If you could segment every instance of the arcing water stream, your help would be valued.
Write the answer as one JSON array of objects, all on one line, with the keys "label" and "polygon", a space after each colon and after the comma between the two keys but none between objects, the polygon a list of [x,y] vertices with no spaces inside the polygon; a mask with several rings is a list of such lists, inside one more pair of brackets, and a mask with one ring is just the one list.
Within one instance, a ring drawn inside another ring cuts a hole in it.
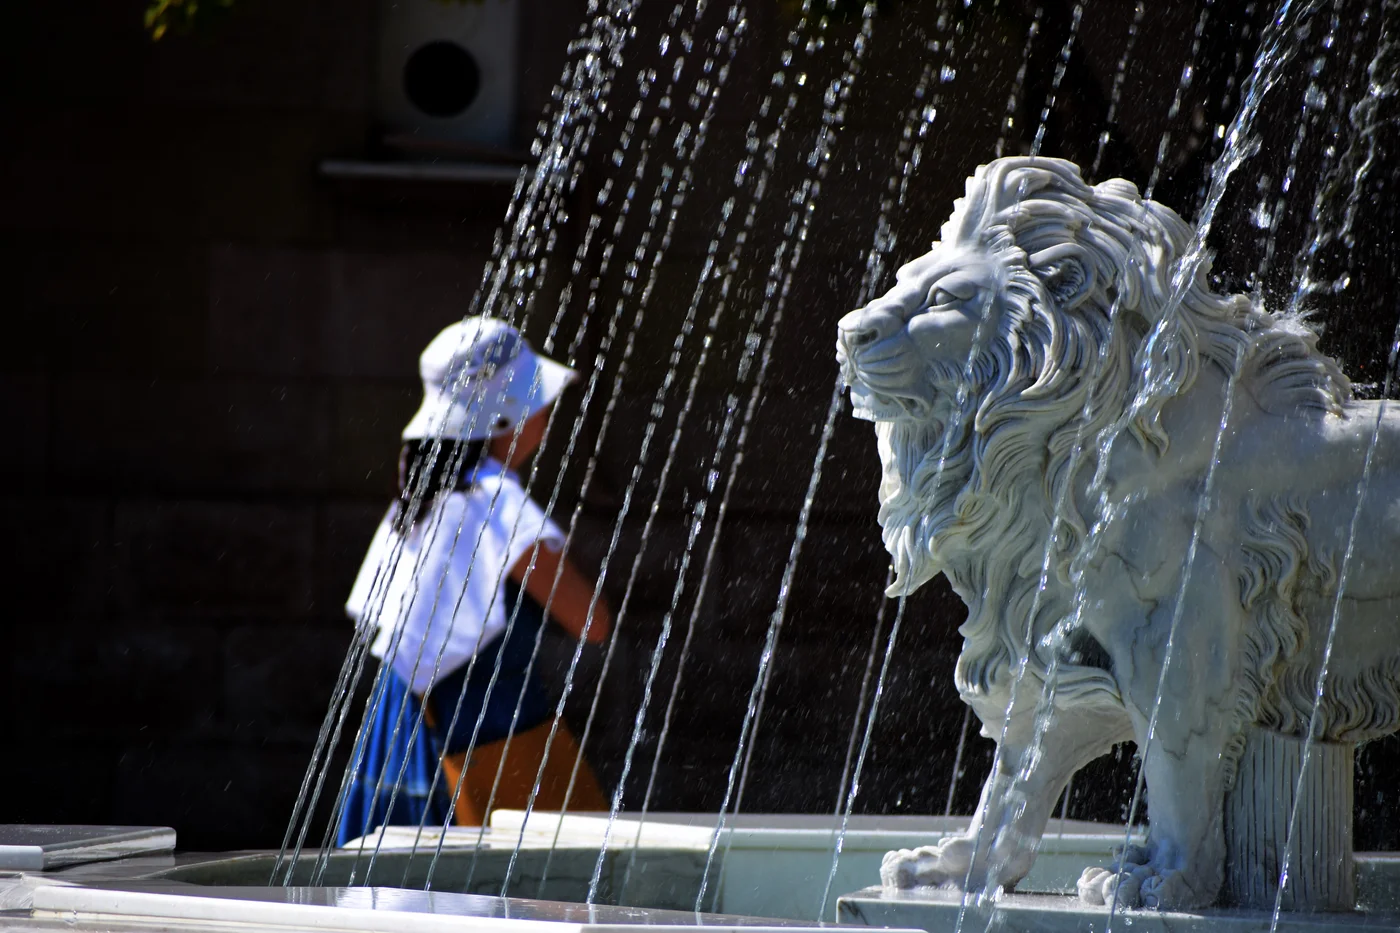
[{"label": "arcing water stream", "polygon": [[[681,680],[699,630],[703,605],[755,413],[769,388],[769,365],[822,196],[836,187],[828,174],[852,86],[862,72],[878,19],[874,4],[867,5],[851,46],[841,51],[841,74],[824,88],[821,127],[803,157],[808,169],[787,194],[787,221],[767,267],[759,298],[750,312],[736,280],[748,261],[762,202],[773,188],[778,157],[792,145],[784,135],[826,41],[827,18],[818,11],[822,0],[808,0],[802,20],[790,34],[783,58],[749,127],[748,144],[728,191],[719,195],[724,206],[685,314],[666,322],[676,327],[664,373],[650,398],[649,412],[601,564],[599,579],[606,580],[658,446],[665,449],[592,699],[581,745],[594,738],[602,692],[642,575],[655,524],[680,456],[682,432],[698,430],[690,424],[704,374],[714,359],[736,361],[731,389],[709,457],[703,491],[685,501],[684,541],[667,572],[675,573],[658,632],[642,667],[637,707],[623,717],[630,723],[630,736],[621,758],[621,779],[617,782],[593,874],[588,901],[598,898],[604,862],[657,703],[677,623],[692,600],[675,674],[670,686],[631,846],[634,860],[643,825],[654,803],[663,751],[681,698]],[[565,359],[588,375],[581,410],[566,437],[565,461],[572,461],[587,418],[604,400],[565,545],[577,540],[584,494],[592,487],[602,455],[606,452],[613,415],[626,390],[635,388],[628,368],[679,215],[697,186],[696,168],[732,62],[747,31],[747,4],[735,0],[726,11],[707,17],[705,3],[677,2],[661,39],[663,67],[639,85],[595,205],[591,210],[544,348],[551,349],[571,304],[582,304],[581,318]],[[616,95],[640,0],[595,4],[557,95],[557,116],[541,126],[540,167],[522,176],[474,306],[520,324],[530,318],[570,213],[568,198],[605,109]],[[817,505],[822,472],[842,400],[840,386],[831,394],[712,834],[704,879],[694,906],[704,908],[710,874],[732,837],[724,832],[731,815],[742,809],[783,626]],[[1286,0],[1264,34],[1237,113],[1224,139],[1224,151],[1214,167],[1194,238],[1172,279],[1173,302],[1179,302],[1206,259],[1206,242],[1232,176],[1254,154],[1260,104],[1302,46],[1298,24],[1321,18],[1322,0]],[[875,234],[857,300],[863,305],[876,294],[898,240],[892,231],[911,181],[925,165],[925,145],[942,101],[930,89],[949,84],[958,72],[953,35],[939,37],[940,60],[926,51],[893,171],[875,217]],[[305,777],[273,878],[290,884],[364,665],[372,621],[358,634],[343,665]],[[876,624],[842,772],[824,912],[858,795],[906,604],[901,598],[874,681],[874,691],[865,705],[883,628]],[[1119,435],[1134,414],[1173,391],[1175,376],[1157,351],[1171,312],[1148,338],[1140,387],[1127,416],[1092,439],[1081,430],[1071,455],[1071,473],[1085,453],[1096,457],[1098,468],[1090,491],[1098,511],[1081,551],[1092,555],[1114,517],[1107,499],[1101,496],[1104,471]],[[1311,96],[1310,113],[1297,124],[1275,203],[1268,210],[1265,256],[1258,272],[1268,272],[1286,197],[1298,197],[1296,169],[1326,106],[1336,107],[1346,98]],[[1092,6],[1075,4],[1028,151],[1036,157],[1046,144],[1049,120]],[[1189,584],[1223,437],[1227,436],[1237,365],[1228,386],[1180,580],[1181,594]],[[1294,263],[1294,311],[1318,288],[1313,262],[1316,253],[1338,236],[1321,215],[1323,201],[1315,198],[1311,242]],[[1196,76],[1203,38],[1220,6],[1207,1],[1196,18],[1188,60],[1181,70],[1168,121],[1177,117]],[[1057,682],[1053,663],[1036,709],[1036,740],[1006,794],[1037,767],[1036,745],[1046,740]],[[1135,8],[1107,104],[1110,125],[1120,107],[1127,69],[1143,29],[1145,4]],[[1044,15],[1036,7],[1011,94],[999,149],[1006,145]],[[1349,147],[1332,176],[1351,175],[1344,227],[1350,230],[1370,156],[1358,164],[1360,149]],[[1056,502],[1039,573],[1045,590],[1064,524],[1064,498]],[[1151,743],[1183,602],[1179,597],[1165,643],[1165,660],[1147,729]],[[744,341],[732,357],[719,344],[722,320],[731,307],[743,318]],[[1320,79],[1339,33],[1340,4],[1333,5],[1330,27],[1320,34],[1323,51],[1313,63],[1313,79]],[[508,889],[546,768],[539,769],[506,875]],[[366,735],[364,725],[352,744],[352,765],[339,786],[331,826],[336,824]],[[1075,575],[1074,612],[1052,635],[1067,638],[1084,614],[1083,574]],[[571,656],[556,714],[561,715],[573,690],[583,644]],[[979,340],[976,338],[957,391],[957,411],[964,411]],[[1161,178],[1172,135],[1161,133],[1147,195]],[[374,776],[376,790],[388,788],[391,806],[403,782],[405,763],[397,772]],[[1033,633],[1028,633],[1012,686],[1012,706],[1025,677]],[[452,600],[441,579],[420,581],[423,598]],[[1357,515],[1365,499],[1376,439],[1357,487]],[[617,282],[620,295],[606,316],[600,308],[605,283]],[[416,650],[414,669],[429,663],[422,646],[393,644],[389,653]],[[1125,831],[1126,844],[1142,793],[1140,769]],[[547,499],[551,511],[564,499],[562,470]],[[948,795],[950,809],[967,728],[959,745]],[[1355,531],[1354,519],[1340,576],[1344,587]],[[429,886],[447,834],[437,832]],[[1104,157],[1109,124],[1097,138],[1096,168]],[[313,876],[319,880],[326,865],[329,829]],[[429,526],[429,534],[453,534],[452,548],[464,530]],[[371,874],[385,838],[375,840],[366,871]],[[624,251],[618,244],[625,233],[637,237],[636,250]],[[1093,392],[1087,395],[1080,422],[1091,423]],[[371,709],[385,687],[377,676],[371,686]],[[373,589],[381,611],[388,580]],[[408,501],[421,506],[424,477]],[[489,800],[495,801],[504,766],[504,755]],[[1393,347],[1384,387],[1389,390],[1396,351]],[[483,716],[478,715],[469,747],[475,747]],[[947,427],[942,462],[957,425]],[[625,896],[633,862],[629,861],[620,892]],[[1326,677],[1326,653],[1318,680],[1319,697]],[[430,659],[434,682],[443,656]],[[688,101],[684,120],[672,101]],[[487,690],[493,689],[500,671],[499,657]],[[701,24],[724,24],[707,36]],[[537,478],[533,467],[525,486],[528,492]],[[669,438],[661,426],[674,414]],[[545,436],[557,431],[553,412]],[[1372,97],[1387,81],[1373,81]],[[1335,153],[1329,150],[1323,161],[1326,170]],[[359,846],[367,849],[368,824]],[[683,395],[672,393],[677,384],[686,385]],[[704,563],[693,559],[703,545]]]}]

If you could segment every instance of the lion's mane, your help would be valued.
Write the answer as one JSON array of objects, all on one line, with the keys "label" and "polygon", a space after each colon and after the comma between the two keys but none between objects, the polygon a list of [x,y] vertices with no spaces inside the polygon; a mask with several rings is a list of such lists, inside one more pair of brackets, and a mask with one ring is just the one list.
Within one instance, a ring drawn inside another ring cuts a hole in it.
[{"label": "lion's mane", "polygon": [[[969,699],[1004,697],[1031,635],[1026,673],[1044,685],[1053,670],[1057,706],[1097,701],[1121,704],[1117,685],[1083,637],[1049,637],[1072,610],[1072,564],[1090,532],[1075,500],[1097,467],[1101,440],[1121,433],[1160,457],[1171,444],[1161,418],[1164,405],[1191,391],[1205,365],[1235,377],[1263,409],[1283,413],[1307,407],[1337,414],[1351,397],[1351,386],[1336,364],[1316,350],[1316,335],[1301,319],[1272,315],[1243,295],[1219,295],[1208,285],[1209,260],[1193,255],[1193,230],[1170,209],[1141,197],[1133,183],[1115,179],[1090,187],[1071,162],[1014,157],[980,167],[942,230],[943,241],[980,246],[1008,270],[999,328],[969,367],[955,415],[939,424],[906,419],[876,423],[882,466],[880,522],[898,574],[891,593],[908,593],[942,571],[970,608],[955,680]],[[1245,531],[1248,559],[1241,573],[1241,600],[1252,620],[1242,644],[1246,677],[1235,713],[1240,729],[1252,722],[1296,725],[1298,698],[1276,688],[1306,634],[1290,590],[1300,573],[1326,577],[1325,561],[1308,554],[1304,535],[1278,532],[1280,514],[1291,529],[1307,522],[1294,505],[1260,504]],[[1045,553],[1054,515],[1060,516],[1048,564]],[[1072,292],[1076,301],[1064,308],[1061,295]]]}]

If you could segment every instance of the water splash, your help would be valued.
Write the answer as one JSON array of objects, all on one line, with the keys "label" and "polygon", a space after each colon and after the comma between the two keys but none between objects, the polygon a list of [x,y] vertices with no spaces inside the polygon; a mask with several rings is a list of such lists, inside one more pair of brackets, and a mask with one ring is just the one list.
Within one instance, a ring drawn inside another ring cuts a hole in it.
[{"label": "water splash", "polygon": [[[867,256],[866,267],[856,305],[864,306],[872,299],[883,278],[885,262],[897,242],[892,232],[892,218],[904,205],[910,180],[916,167],[920,163],[928,133],[936,118],[942,94],[935,94],[930,102],[925,102],[933,75],[934,61],[928,60],[916,84],[911,105],[908,109],[895,159],[895,167],[886,184],[886,192],[878,210],[875,236]],[[826,886],[816,919],[820,921],[825,912],[845,841],[849,822],[879,708],[891,655],[907,601],[901,597],[870,707],[867,712],[865,728],[853,769],[851,757],[856,748],[860,714],[871,675],[888,597],[881,601],[861,689],[856,719],[853,723],[840,785],[845,799],[837,798],[836,813],[840,820]],[[947,61],[953,60],[956,32],[945,44],[936,39],[926,44],[929,51],[942,51]],[[941,85],[948,84],[952,70],[946,62],[938,70]],[[887,591],[894,578],[894,568],[892,564],[883,591]]]},{"label": "water splash", "polygon": [[842,404],[843,387],[838,380],[830,400],[818,447],[818,451],[779,590],[778,605],[771,617],[759,663],[759,670],[752,687],[741,732],[740,742],[730,769],[724,800],[719,812],[720,818],[712,835],[694,909],[701,911],[719,843],[726,825],[729,805],[734,793],[745,742],[751,736],[758,710],[760,696],[775,653],[796,566],[807,532],[812,507],[821,476],[821,468],[834,428],[836,415]]},{"label": "water splash", "polygon": [[[1096,501],[1098,516],[1081,550],[1080,559],[1095,552],[1108,527],[1115,515],[1105,495],[1106,472],[1114,443],[1128,424],[1159,394],[1170,387],[1170,373],[1153,371],[1162,363],[1155,349],[1205,259],[1205,245],[1215,213],[1233,172],[1253,153],[1255,144],[1250,135],[1260,101],[1280,76],[1282,67],[1292,56],[1294,48],[1286,43],[1288,31],[1277,23],[1287,19],[1291,0],[1286,0],[1273,29],[1265,32],[1254,68],[1242,97],[1242,104],[1226,137],[1226,146],[1212,176],[1212,185],[1191,243],[1174,272],[1170,296],[1161,321],[1147,339],[1140,357],[1148,362],[1141,389],[1122,418],[1108,428],[1098,440],[1099,467],[1089,489],[1090,501]],[[971,899],[967,890],[972,878],[966,879],[956,930],[961,931]],[[1081,582],[1076,582],[1075,603],[1080,606],[1084,599],[1082,575],[1071,574]],[[1019,667],[1012,687],[1014,700],[1025,670]],[[1131,836],[1133,806],[1125,830],[1125,844]],[[975,851],[982,851],[984,825],[979,832]],[[1117,906],[1116,899],[1110,910],[1110,925]],[[1037,762],[1033,754],[1028,764],[1032,769]],[[1176,625],[1167,638],[1170,645]],[[1189,569],[1183,572],[1183,579],[1189,577]],[[1004,744],[998,742],[998,757]],[[994,776],[999,763],[993,761]],[[1159,694],[1153,710],[1161,703]],[[1188,81],[1184,71],[1182,85]],[[1194,555],[1195,537],[1190,551]]]},{"label": "water splash", "polygon": [[1040,31],[1044,13],[1044,5],[1036,4],[1022,51],[1020,64],[1008,96],[1000,133],[994,147],[994,155],[998,158],[1002,157],[1010,135],[1015,127],[1015,114],[1020,104],[1032,50]]},{"label": "water splash", "polygon": [[[1296,180],[1300,155],[1308,134],[1326,108],[1326,94],[1319,103],[1318,81],[1327,65],[1330,51],[1334,46],[1340,23],[1339,9],[1334,2],[1328,29],[1320,41],[1321,49],[1312,60],[1308,69],[1310,81],[1304,95],[1305,101],[1290,148],[1272,211],[1265,209],[1265,199],[1261,199],[1259,206],[1267,231],[1264,255],[1253,275],[1254,280],[1264,282],[1270,270],[1277,246],[1277,232],[1280,221],[1287,213],[1287,201]],[[1323,170],[1325,174],[1333,150],[1328,147],[1323,153]]]},{"label": "water splash", "polygon": [[[761,172],[751,191],[750,205],[741,232],[736,236],[735,247],[731,250],[725,278],[720,291],[720,298],[709,321],[708,330],[713,334],[728,305],[732,277],[739,267],[739,255],[750,231],[760,202],[766,190],[766,178],[781,132],[769,138],[770,145],[765,154],[765,171]],[[688,319],[693,316],[700,305],[707,283],[714,277],[715,259],[727,231],[736,199],[730,198],[725,205],[716,234],[711,240],[703,268],[687,311]],[[610,641],[604,658],[598,686],[591,704],[581,743],[586,744],[597,716],[602,686],[611,662],[616,643],[615,639]],[[759,148],[755,130],[750,127],[748,156],[742,160],[734,175],[734,185],[741,190],[752,181],[748,169]],[[710,336],[707,336],[693,372],[682,413],[688,413],[695,397],[699,379],[709,355]],[[562,827],[562,813],[542,872],[540,886],[542,891]],[[667,475],[676,453],[681,423],[679,419],[663,472]],[[754,345],[747,341],[739,366],[739,378],[741,382]],[[577,763],[565,791],[563,812],[567,810],[577,776]],[[667,383],[673,380],[681,357],[678,351],[673,353]],[[652,512],[653,516],[664,486],[658,488]],[[636,564],[628,586],[628,593],[636,577]],[[765,114],[771,102],[771,94],[761,109]],[[789,40],[795,44],[800,26]],[[789,101],[795,106],[795,96],[789,95]],[[782,82],[775,78],[774,85],[780,87]],[[719,518],[723,517],[724,508],[722,504]],[[730,423],[726,420],[726,433]],[[780,129],[785,121],[779,121]]]},{"label": "water splash", "polygon": [[[629,34],[629,20],[636,3],[614,3],[601,13],[596,3],[590,5],[590,19],[580,28],[580,37],[569,48],[570,60],[553,95],[555,116],[545,115],[532,151],[539,160],[533,173],[521,172],[506,218],[493,243],[493,257],[483,272],[483,286],[473,298],[471,308],[494,307],[507,283],[531,282],[533,267],[521,268],[522,243],[526,262],[536,256],[542,235],[561,214],[563,194],[577,181],[577,168],[586,154],[611,85],[611,68],[616,66]],[[298,858],[329,763],[329,750],[336,745],[348,708],[332,703],[326,719],[336,723],[323,747],[326,761],[319,765],[314,755],[307,773],[318,772],[293,853],[292,865]],[[318,859],[316,875],[323,871],[331,834],[338,820],[351,772],[347,771]],[[353,662],[354,672],[346,688],[347,703],[362,670],[366,654],[362,649]],[[541,201],[545,201],[544,223],[535,223]],[[415,490],[409,507],[419,506],[422,488]],[[388,561],[390,574],[397,563],[397,554]],[[520,307],[519,302],[506,305],[509,310]],[[307,798],[303,792],[297,804]],[[294,811],[292,825],[298,821]]]},{"label": "water splash", "polygon": [[[706,106],[694,138],[694,143],[687,151],[682,143],[690,136],[684,129],[678,135],[678,146],[684,157],[680,182],[672,199],[669,212],[663,210],[659,194],[649,214],[649,221],[638,250],[638,256],[646,253],[658,222],[662,216],[668,216],[667,226],[661,238],[662,247],[651,251],[652,263],[649,277],[640,297],[639,309],[648,304],[665,247],[670,241],[675,221],[691,184],[693,163],[703,145],[705,133],[729,68],[726,61],[716,82],[708,83],[703,96],[691,95],[690,102],[693,107]],[[642,467],[645,463],[652,438],[664,407],[665,393],[674,380],[674,370],[678,366],[686,340],[692,332],[693,312],[682,325],[673,350],[668,377],[663,381],[651,409],[652,415],[645,430],[642,448],[624,497],[624,509],[619,513],[611,543],[615,546]],[[524,829],[538,793],[557,732],[557,715],[546,741],[544,753],[534,786],[527,801],[526,820],[522,825],[521,835],[513,852],[507,873],[507,886],[523,840]],[[732,27],[721,29],[715,40],[722,48],[727,46],[728,56],[731,60],[744,27],[741,7],[731,7],[729,21]],[[628,282],[624,282],[623,297],[619,300],[615,314],[619,314],[634,290],[640,275],[640,266],[631,264],[628,271]],[[565,691],[560,703],[560,711],[570,692],[583,643],[581,640],[565,679]],[[627,599],[625,595],[616,617],[609,645],[609,656],[626,613]],[[585,484],[592,474],[592,467],[603,445],[606,428],[600,430]],[[655,503],[639,546],[638,561],[645,548],[651,522],[656,509]],[[673,433],[667,466],[673,461],[681,426],[680,422]],[[488,802],[495,798],[504,765],[504,759],[499,767]],[[605,575],[615,547],[610,546],[600,573],[600,579]],[[620,376],[614,387],[614,397],[610,400],[609,413],[615,404],[621,384]],[[576,526],[580,511],[576,508],[570,527],[570,536]],[[569,789],[571,792],[580,759],[576,759]],[[649,133],[655,134],[661,121],[653,121]],[[713,71],[714,59],[706,62],[705,73]],[[673,23],[678,18],[681,7],[679,3],[673,12]],[[663,179],[670,178],[674,170],[663,169]],[[672,70],[673,83],[679,78],[680,68]],[[632,579],[629,581],[628,594],[635,579],[636,568],[634,564]],[[668,98],[673,85],[668,85],[664,93]],[[659,487],[656,495],[658,503],[662,491]],[[484,830],[484,826],[478,840],[478,851]],[[686,34],[682,33],[683,42],[687,43]],[[554,594],[552,589],[546,609]],[[538,639],[534,651],[539,651]],[[584,742],[588,739],[585,731]],[[557,577],[554,586],[558,584]]]},{"label": "water splash", "polygon": [[[354,767],[345,770],[312,874],[312,883],[318,883],[328,865],[331,835],[339,824],[347,801],[351,780],[361,764],[361,751],[372,723],[370,714],[378,705],[388,684],[388,672],[402,648],[403,630],[395,631],[374,679],[356,737]],[[394,542],[383,570],[378,576],[384,585],[380,593],[371,595],[370,608],[366,615],[376,627],[382,616],[389,591],[389,583],[396,574],[405,541],[401,538]],[[422,592],[422,562],[442,530],[441,511],[436,509],[429,517],[429,524],[424,534],[426,547],[419,549],[411,576],[411,589],[408,595],[410,608],[417,602]],[[427,485],[435,457],[441,455],[441,442],[434,442],[429,449],[433,456],[420,472],[406,507],[411,514],[420,514],[426,503]],[[356,873],[369,828],[367,822],[361,826],[361,840],[350,872],[352,880]],[[406,697],[398,709],[391,741],[398,736],[407,702]],[[452,474],[460,473],[464,449],[460,449],[448,466]],[[484,397],[485,384],[473,389],[471,396],[473,405]],[[388,761],[376,779],[375,798],[382,789]],[[443,580],[441,576],[432,596],[434,609],[441,594]],[[460,521],[453,533],[452,548],[456,548],[462,529]],[[424,646],[420,643],[414,663],[415,672],[421,661]],[[497,407],[503,402],[504,392],[502,388],[492,403]],[[472,475],[473,482],[480,466],[478,462]],[[467,429],[475,424],[475,413]],[[511,443],[512,450],[517,440],[514,436]]]},{"label": "water splash", "polygon": [[1033,157],[1039,154],[1046,133],[1050,115],[1055,105],[1062,82],[1067,71],[1082,18],[1084,5],[1081,0],[1072,7],[1070,28],[1064,44],[1058,56],[1052,76],[1051,86],[1043,105],[1039,122],[1029,154]]},{"label": "water splash", "polygon": [[817,917],[818,921],[825,914],[839,865],[851,813],[860,788],[860,780],[871,740],[892,657],[907,605],[907,596],[901,596],[892,626],[868,713],[864,732],[841,819],[840,829],[833,850],[833,855]]},{"label": "water splash", "polygon": [[[1283,0],[1275,17],[1263,33],[1254,66],[1241,94],[1241,105],[1225,137],[1225,149],[1213,170],[1210,189],[1196,226],[1192,246],[1181,261],[1174,279],[1169,311],[1177,306],[1204,261],[1206,243],[1215,215],[1233,172],[1256,150],[1257,142],[1251,138],[1252,126],[1263,99],[1281,77],[1283,68],[1297,51],[1293,23],[1316,14],[1321,0],[1302,0],[1295,15],[1294,0]],[[1145,762],[1154,733],[1180,618],[1202,527],[1206,503],[1211,492],[1221,444],[1226,431],[1241,361],[1237,359],[1226,385],[1222,415],[1192,531],[1192,535],[1164,651],[1162,667],[1141,754],[1135,788],[1124,832],[1124,849],[1130,841],[1132,824],[1141,800]],[[1118,889],[1115,885],[1106,932],[1110,930],[1118,909]],[[1152,346],[1159,334],[1156,330],[1149,339],[1146,358],[1153,359]]]},{"label": "water splash", "polygon": [[[847,743],[837,795],[833,809],[834,816],[840,820],[861,736],[860,724],[862,717],[868,710],[867,703],[875,673],[881,639],[884,630],[889,598],[882,597],[876,614],[859,689],[857,693],[857,702]],[[894,583],[895,576],[894,564],[889,564],[882,592]],[[820,914],[814,919],[820,920]]]},{"label": "water splash", "polygon": [[[1269,933],[1277,931],[1288,881],[1293,839],[1297,824],[1302,785],[1319,731],[1319,714],[1353,556],[1356,534],[1368,491],[1381,428],[1393,388],[1397,362],[1400,358],[1400,321],[1397,322],[1392,338],[1383,387],[1357,487],[1356,502],[1350,521],[1326,638],[1314,690],[1314,703],[1311,711],[1280,862],[1279,878]],[[1384,33],[1368,70],[1368,93],[1352,110],[1351,121],[1359,139],[1365,142],[1366,150],[1359,166],[1347,173],[1357,157],[1358,144],[1353,142],[1342,161],[1338,174],[1350,174],[1351,187],[1344,216],[1344,226],[1348,231],[1366,176],[1375,160],[1376,148],[1377,111],[1381,99],[1396,93],[1391,83],[1395,75],[1385,67],[1393,62],[1397,45]],[[1297,305],[1309,283],[1311,264],[1327,238],[1320,222],[1306,251],[1306,260],[1296,279],[1293,306]],[[1321,189],[1314,203],[1314,217],[1321,211],[1324,199]]]},{"label": "water splash", "polygon": [[[1224,402],[1207,470],[1193,523],[1192,531],[1165,643],[1162,650],[1162,665],[1140,755],[1134,792],[1124,833],[1123,852],[1127,851],[1131,841],[1132,826],[1143,791],[1147,757],[1150,752],[1160,713],[1168,672],[1174,656],[1176,640],[1199,545],[1214,488],[1221,449],[1233,408],[1239,374],[1243,367],[1244,348],[1240,347],[1224,391]],[[1111,929],[1119,904],[1119,886],[1115,885],[1105,933]]]},{"label": "water splash", "polygon": [[1162,169],[1173,135],[1169,124],[1179,116],[1186,94],[1192,85],[1197,68],[1202,38],[1215,0],[1206,0],[1196,21],[1187,60],[1183,66],[1173,98],[1167,113],[1168,123],[1160,137],[1153,169],[1143,193],[1144,199],[1151,199],[1161,177]]},{"label": "water splash", "polygon": [[967,738],[970,730],[972,719],[972,710],[970,706],[965,706],[963,719],[956,748],[945,806],[944,815],[951,816],[954,804],[957,787],[963,772],[962,762]]},{"label": "water splash", "polygon": [[[662,250],[655,250],[653,254],[653,262],[651,274],[635,306],[634,320],[628,330],[626,343],[613,385],[613,392],[607,403],[595,442],[595,447],[584,476],[583,488],[587,489],[591,483],[616,404],[620,396],[628,361],[631,357],[637,333],[655,281],[656,268],[660,261]],[[673,193],[669,213],[663,209],[662,197],[674,173],[663,166],[661,184],[649,215],[649,231],[654,232],[653,226],[662,215],[669,219],[662,243],[669,242],[671,230],[689,185],[689,165],[703,142],[706,120],[702,120],[698,131],[692,131],[688,124],[682,124],[677,133],[677,152],[687,166],[682,172],[681,182]],[[642,267],[632,263],[626,271],[622,298],[617,302],[585,394],[583,412],[587,411],[612,343],[620,332],[618,324],[623,310],[635,290]],[[645,171],[645,157],[651,146],[653,138],[660,125],[660,121],[652,121],[647,141],[640,144],[644,154],[639,159],[631,191],[623,210],[635,200],[635,187]],[[574,535],[580,515],[581,501],[571,518],[565,544],[566,551]],[[596,309],[596,288],[606,264],[591,284],[587,314]],[[620,517],[608,555],[604,560],[599,577],[600,581],[605,577],[608,563],[620,532],[621,522]],[[558,729],[557,715],[546,743],[545,762]],[[572,682],[578,659],[577,652],[565,681],[566,696]],[[573,445],[579,434],[580,426],[577,422],[571,436],[566,457],[572,454]],[[429,870],[430,879],[441,851],[443,837],[440,836],[437,850]],[[624,502],[624,510],[629,505],[636,479],[634,470],[633,482],[629,485]],[[546,613],[552,603],[558,583],[557,575],[546,603]],[[551,495],[550,509],[556,501],[562,480],[561,475]],[[630,135],[630,128],[635,127],[638,112],[635,108],[626,135]],[[597,590],[595,600],[588,610],[589,625],[596,609]],[[604,264],[611,259],[612,252],[610,244],[605,247]],[[716,40],[723,42],[732,30],[721,30]],[[711,88],[711,109],[714,96],[722,84],[721,80]],[[473,870],[482,839],[479,833],[477,849],[474,853],[472,866]],[[580,258],[575,261],[576,270],[582,265],[583,244],[580,248]],[[647,431],[648,441],[655,428],[654,418]],[[614,226],[614,236],[620,231],[621,219]],[[461,786],[460,781],[454,793],[454,802]],[[590,231],[597,229],[597,224],[590,222]],[[533,792],[538,793],[539,778]],[[703,98],[694,98],[696,103],[703,102]],[[645,461],[645,444],[641,459]],[[693,140],[687,149],[686,140]],[[736,26],[742,30],[742,20]]]},{"label": "water splash", "polygon": [[1096,150],[1090,173],[1090,177],[1097,177],[1117,116],[1128,66],[1138,38],[1141,24],[1146,8],[1145,1],[1137,0],[1122,54],[1116,66],[1109,97],[1109,104],[1104,123],[1104,127],[1098,139]]},{"label": "water splash", "polygon": [[[779,589],[777,606],[772,616],[729,775],[724,798],[712,837],[696,903],[697,911],[703,903],[718,843],[724,829],[731,800],[737,812],[741,803],[753,745],[771,672],[771,662],[781,628],[821,474],[821,470],[844,388],[839,377],[834,386],[809,483]],[[794,246],[780,285],[774,276],[782,267],[782,246],[775,253],[767,294],[777,293],[779,313],[784,306],[805,244],[828,168],[837,131],[844,121],[846,99],[859,72],[873,29],[876,4],[865,4],[862,25],[851,49],[844,53],[845,73],[828,87],[823,100],[822,129],[807,160],[808,166],[816,169],[816,178],[803,181],[785,229],[797,231]],[[732,838],[731,833],[726,843],[726,855]]]}]

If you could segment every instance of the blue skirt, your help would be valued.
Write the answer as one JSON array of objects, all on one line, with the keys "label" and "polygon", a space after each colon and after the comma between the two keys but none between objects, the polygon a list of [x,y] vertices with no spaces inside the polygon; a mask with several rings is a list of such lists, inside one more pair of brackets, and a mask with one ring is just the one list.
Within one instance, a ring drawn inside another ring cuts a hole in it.
[{"label": "blue skirt", "polygon": [[[465,753],[475,732],[478,747],[509,737],[513,720],[519,733],[549,720],[554,706],[533,664],[536,639],[545,622],[542,608],[512,581],[505,581],[505,595],[515,621],[508,639],[501,633],[481,648],[474,662],[442,675],[427,696],[435,726],[420,722],[421,700],[410,693],[407,683],[389,667],[382,667],[382,692],[369,714],[371,724],[360,747],[353,751],[354,768],[337,834],[338,846],[385,825],[445,826],[453,789],[443,778],[429,797],[441,753]],[[486,690],[494,674],[495,684]],[[455,727],[446,734],[455,717]]]},{"label": "blue skirt", "polygon": [[431,796],[429,792],[438,763],[439,750],[428,731],[420,722],[421,702],[410,693],[406,682],[389,667],[382,667],[382,692],[369,714],[371,725],[360,747],[354,750],[353,772],[337,834],[337,845],[342,845],[383,825],[441,826],[447,821],[450,788],[443,788],[441,780]]}]

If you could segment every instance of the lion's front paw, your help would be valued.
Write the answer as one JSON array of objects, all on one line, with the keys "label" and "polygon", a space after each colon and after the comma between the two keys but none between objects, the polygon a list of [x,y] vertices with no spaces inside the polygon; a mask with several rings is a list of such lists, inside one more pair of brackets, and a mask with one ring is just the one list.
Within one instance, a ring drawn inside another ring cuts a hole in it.
[{"label": "lion's front paw", "polygon": [[974,841],[961,837],[951,837],[933,846],[897,850],[886,853],[881,864],[881,880],[884,887],[891,889],[904,889],[922,886],[936,886],[951,882],[962,886],[966,879],[973,849]]},{"label": "lion's front paw", "polygon": [[920,862],[925,848],[919,849],[900,849],[887,852],[883,857],[880,872],[882,886],[887,889],[905,889],[917,886]]}]

